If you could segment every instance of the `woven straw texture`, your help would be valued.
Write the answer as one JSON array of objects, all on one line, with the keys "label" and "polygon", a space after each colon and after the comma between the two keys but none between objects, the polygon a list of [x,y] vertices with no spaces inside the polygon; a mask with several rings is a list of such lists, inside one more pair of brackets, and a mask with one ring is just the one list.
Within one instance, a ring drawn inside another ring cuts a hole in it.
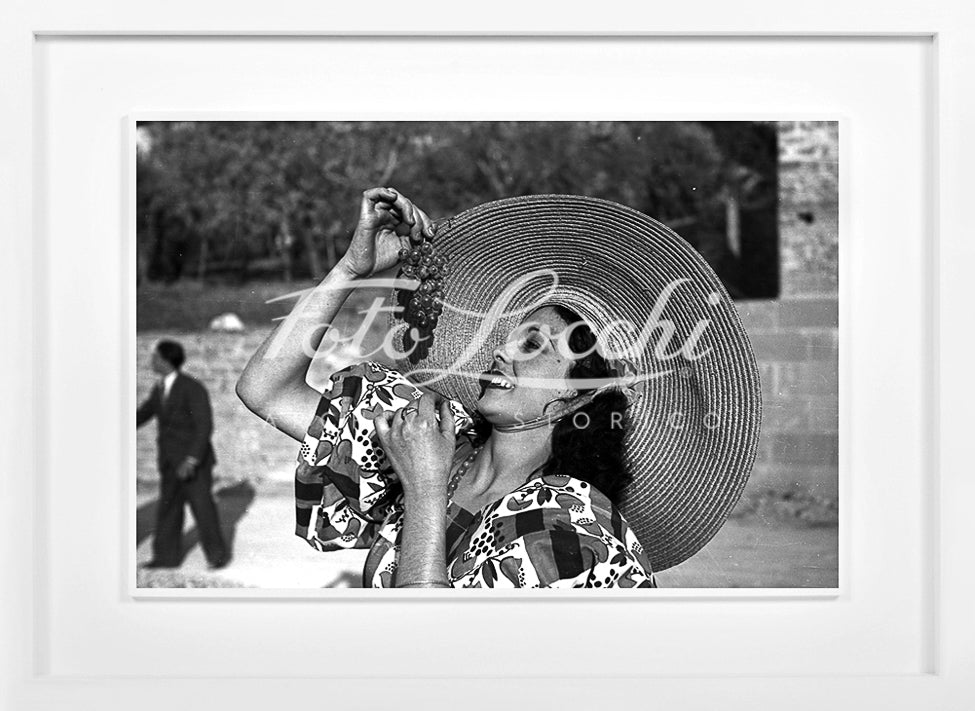
[{"label": "woven straw texture", "polygon": [[[695,554],[717,533],[741,495],[754,462],[761,420],[761,391],[756,360],[735,307],[713,270],[687,242],[658,222],[630,208],[607,201],[578,196],[544,195],[507,199],[478,206],[444,222],[434,238],[439,253],[446,255],[450,270],[443,287],[444,308],[426,357],[414,364],[403,358],[396,365],[412,378],[475,411],[479,388],[476,376],[492,365],[492,354],[533,309],[543,304],[563,304],[597,326],[611,351],[627,356],[646,380],[642,391],[630,406],[626,458],[635,477],[622,502],[622,511],[646,550],[655,571],[671,568]],[[534,277],[506,306],[504,315],[486,315],[516,279],[541,269],[554,270],[559,280],[554,292],[551,275]],[[670,291],[665,309],[654,311],[662,294]],[[640,333],[650,330],[647,324],[659,324],[641,344]],[[393,314],[390,326],[404,328],[403,322]],[[668,321],[674,325],[669,342],[664,337]],[[429,378],[445,370],[450,372],[434,383]],[[688,346],[692,359],[677,351]]]}]

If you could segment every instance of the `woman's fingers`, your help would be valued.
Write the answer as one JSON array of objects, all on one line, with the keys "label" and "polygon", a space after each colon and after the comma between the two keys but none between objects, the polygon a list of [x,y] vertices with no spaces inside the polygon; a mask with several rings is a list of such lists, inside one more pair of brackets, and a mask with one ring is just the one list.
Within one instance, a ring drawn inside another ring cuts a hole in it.
[{"label": "woman's fingers", "polygon": [[383,209],[391,218],[398,219],[398,222],[389,221],[397,235],[402,236],[409,235],[412,243],[420,243],[424,235],[430,238],[434,235],[435,230],[433,222],[425,212],[419,208],[410,200],[393,188],[375,188],[366,191],[365,195],[375,202],[377,209]]},{"label": "woman's fingers", "polygon": [[378,203],[376,206],[375,211],[379,219],[380,226],[391,229],[394,229],[400,222],[400,218],[390,207],[388,203]]},{"label": "woman's fingers", "polygon": [[394,208],[399,211],[404,221],[411,226],[415,223],[415,217],[413,213],[413,205],[411,201],[394,189],[390,189],[391,193],[396,194],[392,202]]},{"label": "woman's fingers", "polygon": [[[397,192],[397,198],[394,202],[394,207],[400,211],[403,217],[405,223],[409,225],[409,230],[404,232],[402,228],[398,228],[397,234],[410,234],[412,242],[416,243],[422,241],[422,233],[424,229],[424,224],[420,216],[421,212],[409,199]],[[424,214],[423,216],[429,224],[429,218]]]},{"label": "woman's fingers", "polygon": [[376,203],[376,211],[380,218],[380,225],[384,228],[391,230],[400,240],[400,247],[411,248],[411,239],[410,241],[411,228],[409,224],[404,221],[400,212],[393,204],[385,202]]},{"label": "woman's fingers", "polygon": [[402,428],[402,421],[398,410],[384,410],[379,416],[375,418],[375,429],[380,440],[385,446],[400,436]]},{"label": "woman's fingers", "polygon": [[435,411],[434,404],[434,394],[425,391],[420,398],[416,401],[414,406],[418,408],[417,418],[425,422],[433,422],[435,418],[434,415]]},{"label": "woman's fingers", "polygon": [[448,399],[444,398],[440,403],[440,415],[439,426],[441,434],[452,439],[456,436],[455,420],[453,410]]},{"label": "woman's fingers", "polygon": [[391,427],[388,420],[389,411],[385,411],[375,418],[374,422],[377,435],[381,443],[385,446],[390,440],[390,435]]},{"label": "woman's fingers", "polygon": [[411,208],[414,221],[411,227],[410,236],[413,243],[418,244],[423,241],[424,225],[420,209],[411,203]]},{"label": "woman's fingers", "polygon": [[[367,256],[372,260],[371,271],[364,267],[356,270],[363,273],[379,271],[395,265],[398,261],[397,252],[404,248],[410,249],[421,242],[424,235],[432,237],[434,230],[433,223],[428,216],[395,188],[385,187],[368,188],[363,193],[360,225],[366,225],[373,236],[392,233],[399,238],[399,246],[390,245],[383,239],[380,244],[382,248],[375,256],[370,252]],[[367,246],[360,246],[361,250],[373,249],[371,243]]]},{"label": "woman's fingers", "polygon": [[386,187],[377,187],[368,189],[363,192],[362,207],[363,218],[372,212],[380,218],[383,226],[388,226],[402,236],[409,235],[415,219],[411,210],[407,211],[403,207],[412,207],[411,203],[394,189]]},{"label": "woman's fingers", "polygon": [[366,219],[372,214],[376,213],[378,204],[383,203],[390,205],[394,203],[397,196],[394,192],[387,188],[379,187],[365,190],[362,194],[362,198],[360,210],[360,215],[361,219]]},{"label": "woman's fingers", "polygon": [[395,201],[399,194],[395,190],[385,187],[376,187],[365,190],[363,194],[364,198],[374,202],[382,201],[384,202],[391,203]]},{"label": "woman's fingers", "polygon": [[417,217],[418,217],[418,223],[417,227],[423,232],[421,233],[431,239],[434,235],[434,229],[432,220],[429,217],[424,211],[414,205],[414,209]]}]

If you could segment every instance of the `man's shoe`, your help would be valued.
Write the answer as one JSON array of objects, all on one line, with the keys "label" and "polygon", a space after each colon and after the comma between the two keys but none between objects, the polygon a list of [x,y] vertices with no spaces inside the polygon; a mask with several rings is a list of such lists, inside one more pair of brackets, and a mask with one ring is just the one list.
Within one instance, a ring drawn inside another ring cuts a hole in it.
[{"label": "man's shoe", "polygon": [[169,569],[178,568],[180,564],[174,563],[168,563],[154,560],[150,560],[138,566],[143,569]]},{"label": "man's shoe", "polygon": [[227,567],[230,563],[232,559],[232,556],[228,555],[223,558],[208,564],[208,569],[212,571],[220,570]]}]

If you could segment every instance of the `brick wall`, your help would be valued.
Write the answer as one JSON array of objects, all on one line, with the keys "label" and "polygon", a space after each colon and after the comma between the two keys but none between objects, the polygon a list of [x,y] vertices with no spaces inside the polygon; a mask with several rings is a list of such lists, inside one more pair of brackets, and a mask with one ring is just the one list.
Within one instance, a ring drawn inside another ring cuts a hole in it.
[{"label": "brick wall", "polygon": [[780,176],[779,210],[782,281],[782,296],[777,300],[740,302],[738,306],[759,360],[763,385],[764,415],[759,457],[748,489],[754,494],[768,487],[782,492],[795,490],[832,500],[837,496],[838,416],[838,313],[837,290],[838,201],[838,126],[832,122],[783,122],[779,124]]}]

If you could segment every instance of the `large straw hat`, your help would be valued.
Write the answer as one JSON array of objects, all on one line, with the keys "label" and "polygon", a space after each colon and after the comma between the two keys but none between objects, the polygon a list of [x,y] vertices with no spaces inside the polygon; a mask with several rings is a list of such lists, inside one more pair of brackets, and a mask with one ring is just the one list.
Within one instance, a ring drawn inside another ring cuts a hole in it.
[{"label": "large straw hat", "polygon": [[[760,382],[755,358],[735,307],[715,273],[687,242],[662,224],[633,209],[609,201],[571,195],[542,195],[506,199],[477,206],[442,223],[434,240],[438,254],[446,256],[449,270],[442,284],[444,308],[425,348],[396,363],[403,373],[474,411],[480,389],[476,376],[492,364],[492,354],[532,309],[543,303],[567,306],[602,331],[603,342],[637,378],[626,391],[631,400],[625,453],[633,476],[620,509],[646,550],[654,570],[665,570],[691,557],[716,534],[740,496],[755,458],[761,418]],[[540,269],[553,270],[530,279],[509,303],[505,313],[484,318],[515,281]],[[668,326],[657,326],[643,348],[638,339],[640,331],[668,321],[674,325],[669,345],[660,338]],[[404,326],[400,316],[393,315],[391,326]],[[634,325],[630,331],[620,325],[621,319]],[[553,271],[559,281],[553,292]]]}]

